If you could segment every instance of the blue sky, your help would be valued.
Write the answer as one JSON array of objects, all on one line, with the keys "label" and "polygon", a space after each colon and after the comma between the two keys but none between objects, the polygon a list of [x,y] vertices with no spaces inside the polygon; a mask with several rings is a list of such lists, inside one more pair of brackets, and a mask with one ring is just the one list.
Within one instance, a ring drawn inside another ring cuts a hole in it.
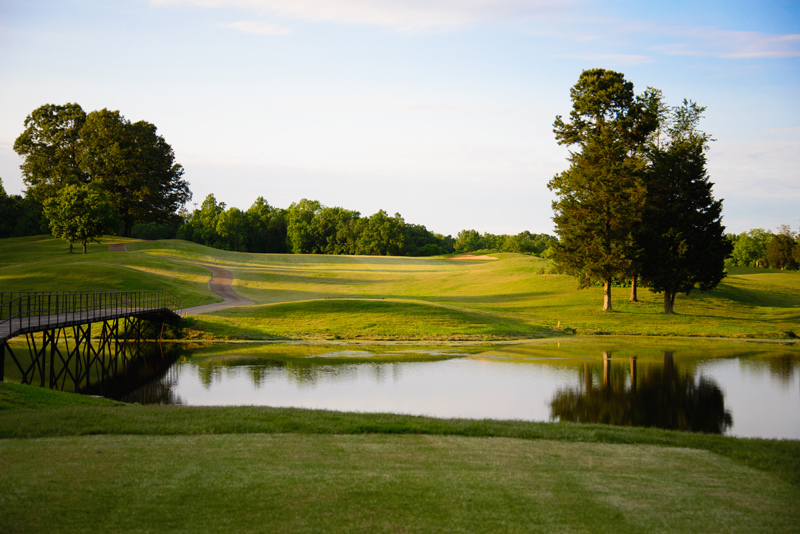
[{"label": "blue sky", "polygon": [[707,159],[716,197],[724,199],[724,222],[730,232],[800,224],[800,7],[797,1],[677,1],[665,2],[565,0],[0,0],[0,176],[8,193],[20,193],[24,188],[13,144],[27,115],[40,104],[77,102],[87,111],[105,108],[119,111],[129,119],[151,121],[174,149],[198,204],[210,193],[229,206],[247,209],[259,195],[280,208],[305,197],[370,215],[380,209],[448,235],[469,227],[491,233],[553,232],[549,178],[567,167],[566,149],[556,144],[551,129],[556,115],[570,113],[569,90],[584,69],[600,67],[623,72],[640,93],[649,86],[661,89],[672,106],[687,98],[708,107],[701,127],[715,138]]}]

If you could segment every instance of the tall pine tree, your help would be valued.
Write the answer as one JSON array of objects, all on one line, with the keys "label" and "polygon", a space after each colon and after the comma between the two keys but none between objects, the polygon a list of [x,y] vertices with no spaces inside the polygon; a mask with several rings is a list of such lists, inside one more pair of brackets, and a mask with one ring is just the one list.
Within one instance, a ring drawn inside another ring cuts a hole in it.
[{"label": "tall pine tree", "polygon": [[705,153],[711,140],[709,135],[697,129],[704,108],[685,100],[683,105],[672,109],[662,120],[665,137],[656,139],[649,151],[650,167],[646,176],[647,194],[644,215],[638,239],[643,255],[641,275],[652,291],[664,293],[664,313],[673,314],[676,293],[689,293],[695,288],[705,291],[715,288],[725,276],[724,261],[732,253],[733,245],[724,235],[725,228],[722,224],[722,201],[713,199],[712,186],[707,174]]},{"label": "tall pine tree", "polygon": [[645,161],[642,155],[647,139],[657,126],[657,115],[652,112],[647,100],[647,93],[637,98],[634,94],[633,84],[625,79],[623,74],[602,69],[585,70],[571,91],[573,106],[568,123],[558,116],[554,124],[554,133],[559,144],[577,147],[569,156],[570,168],[553,178],[548,185],[558,198],[552,203],[559,242],[554,248],[554,260],[562,271],[577,276],[581,288],[600,281],[604,287],[603,311],[612,311],[611,286],[614,279],[626,277],[632,272],[635,242],[633,232],[642,217],[646,191],[643,180]]}]

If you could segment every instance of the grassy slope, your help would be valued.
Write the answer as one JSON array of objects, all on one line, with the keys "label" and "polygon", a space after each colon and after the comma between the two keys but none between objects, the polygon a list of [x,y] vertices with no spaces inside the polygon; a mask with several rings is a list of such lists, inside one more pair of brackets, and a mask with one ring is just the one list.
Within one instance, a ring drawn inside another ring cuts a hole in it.
[{"label": "grassy slope", "polygon": [[7,290],[63,290],[65,279],[73,289],[169,289],[182,298],[187,307],[220,300],[207,290],[208,270],[175,260],[180,259],[223,266],[234,272],[236,291],[254,301],[257,305],[202,315],[196,328],[216,337],[260,339],[404,339],[427,340],[453,339],[476,340],[529,338],[563,334],[556,326],[583,334],[652,335],[788,338],[800,322],[800,273],[734,268],[716,292],[677,297],[675,316],[664,316],[660,296],[641,290],[639,303],[627,303],[627,288],[614,290],[614,314],[600,313],[601,289],[577,291],[573,278],[545,273],[548,264],[535,257],[498,253],[499,261],[468,261],[439,258],[406,258],[244,254],[216,250],[182,241],[128,242],[129,253],[108,253],[105,243],[121,240],[107,237],[102,245],[91,245],[89,255],[66,254],[63,242],[45,238],[0,240],[0,286]]},{"label": "grassy slope", "polygon": [[102,238],[100,243],[93,243],[88,246],[88,255],[81,254],[79,246],[71,255],[68,251],[68,246],[61,240],[43,236],[31,238],[0,239],[0,288],[4,291],[47,291],[138,290],[162,289],[170,291],[183,300],[184,306],[190,307],[223,300],[210,292],[207,286],[210,275],[207,269],[147,254],[108,252],[108,243],[136,243],[132,240],[116,237]]}]

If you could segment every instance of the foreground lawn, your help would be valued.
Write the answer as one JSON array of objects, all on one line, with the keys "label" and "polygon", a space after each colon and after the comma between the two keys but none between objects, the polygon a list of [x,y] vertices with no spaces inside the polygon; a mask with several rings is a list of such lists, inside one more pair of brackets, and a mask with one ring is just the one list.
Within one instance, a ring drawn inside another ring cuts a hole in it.
[{"label": "foreground lawn", "polygon": [[114,436],[0,441],[0,521],[9,532],[162,532],[168,530],[178,532],[542,532],[565,531],[610,532],[797,532],[799,488],[709,452],[678,448],[443,436],[253,434],[220,436]]},{"label": "foreground lawn", "polygon": [[262,408],[195,408],[125,405],[4,383],[0,390],[0,530],[11,532],[218,532],[280,531],[285,532],[523,532],[796,532],[800,519],[800,442],[739,439],[645,429],[506,421],[445,420],[408,416]]}]

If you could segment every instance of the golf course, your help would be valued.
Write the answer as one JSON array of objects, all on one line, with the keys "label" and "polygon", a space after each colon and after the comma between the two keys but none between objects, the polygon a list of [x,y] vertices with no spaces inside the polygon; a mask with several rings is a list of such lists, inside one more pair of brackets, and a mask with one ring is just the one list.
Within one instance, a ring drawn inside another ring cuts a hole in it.
[{"label": "golf course", "polygon": [[[248,406],[223,407],[136,405],[15,384],[7,379],[0,387],[0,532],[800,532],[800,440],[739,439],[720,435],[592,424],[435,418],[405,415]],[[567,343],[575,339],[671,340],[682,346],[717,343],[780,347],[788,354],[800,353],[800,272],[734,267],[715,291],[677,296],[674,315],[663,314],[663,297],[640,288],[637,302],[629,302],[629,287],[613,287],[614,313],[602,313],[602,287],[578,290],[576,279],[556,273],[550,261],[531,255],[478,251],[468,256],[408,257],[236,253],[176,240],[150,241],[105,237],[88,246],[87,254],[69,253],[64,241],[42,236],[0,240],[0,286],[5,291],[167,290],[182,300],[186,326],[169,343],[203,343],[211,341],[286,341],[305,346],[317,343],[511,345],[529,340],[554,339]],[[196,314],[191,310],[224,300],[209,287],[213,267],[232,272],[231,289],[250,304]]]},{"label": "golf course", "polygon": [[[224,251],[182,241],[140,241],[109,237],[89,246],[89,255],[69,254],[63,241],[48,237],[3,239],[0,243],[0,277],[5,291],[121,290],[161,289],[171,291],[188,308],[223,301],[208,288],[212,271],[197,264],[221,267],[233,272],[233,291],[255,304],[201,315],[187,335],[209,339],[406,340],[433,341],[495,341],[573,335],[663,336],[787,340],[795,339],[800,322],[800,272],[732,267],[716,291],[678,296],[674,315],[663,315],[662,296],[640,289],[638,302],[630,303],[628,287],[613,288],[615,314],[601,313],[602,288],[579,290],[574,278],[557,274],[549,261],[534,256],[517,254],[475,254],[461,259],[287,254],[248,254]],[[126,252],[109,251],[109,243],[125,243]]]}]

